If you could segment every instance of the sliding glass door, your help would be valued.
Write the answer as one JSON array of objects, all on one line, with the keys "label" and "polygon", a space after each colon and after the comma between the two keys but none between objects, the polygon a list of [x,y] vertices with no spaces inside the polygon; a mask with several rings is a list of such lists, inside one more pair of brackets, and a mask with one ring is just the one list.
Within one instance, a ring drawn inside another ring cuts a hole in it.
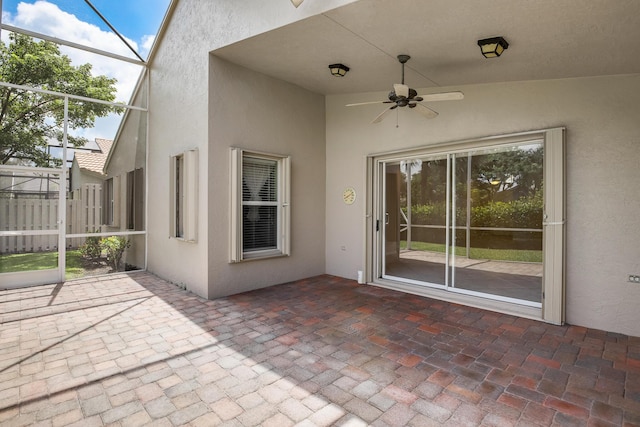
[{"label": "sliding glass door", "polygon": [[381,159],[378,163],[381,194],[379,198],[383,215],[381,239],[385,254],[380,261],[379,277],[387,280],[541,308],[543,291],[543,209],[544,199],[543,174],[544,144],[542,140],[527,141],[507,144],[478,146],[471,149],[418,153],[387,159]]}]

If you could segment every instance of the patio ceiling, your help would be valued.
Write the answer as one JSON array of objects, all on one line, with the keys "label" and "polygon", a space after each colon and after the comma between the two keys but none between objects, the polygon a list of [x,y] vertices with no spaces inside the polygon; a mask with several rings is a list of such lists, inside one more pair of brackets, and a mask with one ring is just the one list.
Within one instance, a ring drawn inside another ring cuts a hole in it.
[{"label": "patio ceiling", "polygon": [[[213,53],[229,61],[322,94],[352,93],[389,90],[392,84],[400,81],[400,67],[395,56],[402,53],[411,55],[406,74],[406,82],[413,88],[424,88],[497,82],[535,80],[640,73],[640,3],[636,0],[536,0],[362,0],[217,50]],[[486,59],[481,56],[476,40],[500,35],[511,45],[500,58]],[[333,78],[326,67],[336,62],[348,65],[352,69],[345,78]]]}]

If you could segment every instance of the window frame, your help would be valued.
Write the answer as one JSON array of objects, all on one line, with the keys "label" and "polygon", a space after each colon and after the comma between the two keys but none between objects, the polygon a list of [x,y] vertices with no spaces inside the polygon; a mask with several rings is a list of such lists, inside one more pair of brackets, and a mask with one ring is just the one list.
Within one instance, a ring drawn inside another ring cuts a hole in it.
[{"label": "window frame", "polygon": [[138,168],[126,173],[126,230],[140,231],[144,230],[144,172],[143,168]]},{"label": "window frame", "polygon": [[[259,152],[232,147],[230,151],[230,205],[231,209],[230,218],[230,263],[277,257],[290,256],[290,156]],[[277,193],[276,202],[264,202],[265,206],[269,205],[277,207],[276,236],[276,248],[248,251],[244,249],[244,242],[243,227],[244,223],[243,212],[243,206],[255,205],[255,202],[243,202],[243,184],[244,162],[245,158],[259,159],[276,162],[277,174],[276,183]]]},{"label": "window frame", "polygon": [[169,194],[170,202],[170,222],[169,227],[170,233],[170,237],[175,239],[193,243],[197,242],[198,208],[198,149],[191,149],[170,157],[170,190]]},{"label": "window frame", "polygon": [[103,181],[103,224],[110,227],[119,227],[119,213],[120,181],[120,176],[113,176]]}]

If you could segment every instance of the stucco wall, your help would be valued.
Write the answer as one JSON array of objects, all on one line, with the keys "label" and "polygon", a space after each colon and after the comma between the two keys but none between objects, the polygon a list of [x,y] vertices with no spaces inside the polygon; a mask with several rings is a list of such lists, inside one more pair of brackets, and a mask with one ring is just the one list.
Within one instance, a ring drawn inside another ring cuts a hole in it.
[{"label": "stucco wall", "polygon": [[[171,20],[160,48],[155,56],[150,73],[148,181],[148,270],[204,297],[208,297],[207,282],[207,213],[206,207],[208,186],[206,178],[207,132],[208,48],[201,43],[202,28],[195,28],[201,21],[193,1],[180,1]],[[199,169],[198,214],[199,220],[196,244],[170,238],[170,157],[195,148],[199,150]],[[193,33],[199,30],[200,35]]]},{"label": "stucco wall", "polygon": [[[114,227],[104,226],[102,231],[125,231],[127,227],[127,173],[141,168],[146,169],[146,142],[148,112],[136,110],[129,110],[124,113],[123,122],[116,137],[105,167],[106,177],[110,178],[120,176],[119,187],[117,191],[118,199],[116,203],[117,215],[118,220]],[[123,258],[123,262],[143,269],[145,265],[145,240],[143,235],[127,236],[132,245],[127,249]],[[146,85],[142,85],[131,103],[137,106],[145,105],[147,96]],[[144,207],[144,202],[136,208]]]},{"label": "stucco wall", "polygon": [[[209,261],[219,256],[218,241],[209,245],[209,224],[219,229],[210,236],[223,236],[226,242],[228,231],[228,223],[211,216],[208,208],[212,204],[220,209],[224,208],[209,200],[210,193],[218,201],[217,186],[212,189],[206,175],[208,169],[218,163],[206,164],[212,156],[209,152],[208,118],[209,114],[209,52],[237,41],[348,3],[354,0],[331,0],[311,3],[304,8],[294,9],[288,1],[276,2],[223,0],[214,2],[195,0],[180,0],[177,4],[151,61],[149,136],[149,220],[147,226],[149,237],[148,269],[162,277],[185,286],[201,296],[210,297],[208,270],[217,270],[218,259],[207,269]],[[187,243],[168,238],[169,217],[168,180],[169,156],[191,148],[198,148],[200,169],[198,243]],[[213,245],[216,249],[215,255],[208,252]],[[247,266],[244,271],[255,269]],[[226,174],[223,183],[229,180]]]},{"label": "stucco wall", "polygon": [[461,90],[466,94],[463,101],[432,103],[440,116],[428,121],[408,110],[399,111],[397,128],[395,113],[379,125],[368,124],[382,110],[379,105],[345,108],[345,103],[383,99],[387,93],[328,96],[327,101],[327,235],[326,251],[327,273],[356,279],[356,271],[362,269],[364,233],[364,197],[359,197],[354,205],[344,206],[340,196],[345,186],[352,186],[363,196],[365,187],[365,156],[374,153],[480,137],[562,126],[567,128],[567,281],[567,323],[640,336],[640,311],[636,308],[640,297],[640,285],[628,283],[628,274],[640,272],[640,201],[637,188],[640,178],[640,124],[638,116],[640,101],[640,75],[478,85],[442,89]]},{"label": "stucco wall", "polygon": [[[210,77],[211,91],[209,131],[210,135],[208,180],[210,197],[208,207],[209,233],[209,296],[217,297],[312,276],[324,273],[325,209],[324,205],[325,185],[325,97],[312,93],[293,85],[244,69],[212,56]],[[229,151],[232,146],[264,152],[291,156],[291,256],[229,264],[229,192],[230,188]]]}]

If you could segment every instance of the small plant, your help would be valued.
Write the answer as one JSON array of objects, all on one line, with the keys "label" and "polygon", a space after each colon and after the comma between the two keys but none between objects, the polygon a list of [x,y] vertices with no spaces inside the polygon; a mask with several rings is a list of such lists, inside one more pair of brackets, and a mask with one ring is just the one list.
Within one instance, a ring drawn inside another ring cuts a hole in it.
[{"label": "small plant", "polygon": [[100,243],[101,248],[106,252],[107,262],[112,267],[114,271],[118,271],[121,261],[123,255],[125,250],[130,247],[131,243],[129,240],[124,237],[120,236],[112,236],[107,238],[102,239]]},{"label": "small plant", "polygon": [[[92,262],[98,262],[102,254],[101,237],[95,236],[97,237],[87,237],[84,244],[79,249],[80,253],[83,257],[88,259]],[[93,232],[99,232],[97,230]]]}]

